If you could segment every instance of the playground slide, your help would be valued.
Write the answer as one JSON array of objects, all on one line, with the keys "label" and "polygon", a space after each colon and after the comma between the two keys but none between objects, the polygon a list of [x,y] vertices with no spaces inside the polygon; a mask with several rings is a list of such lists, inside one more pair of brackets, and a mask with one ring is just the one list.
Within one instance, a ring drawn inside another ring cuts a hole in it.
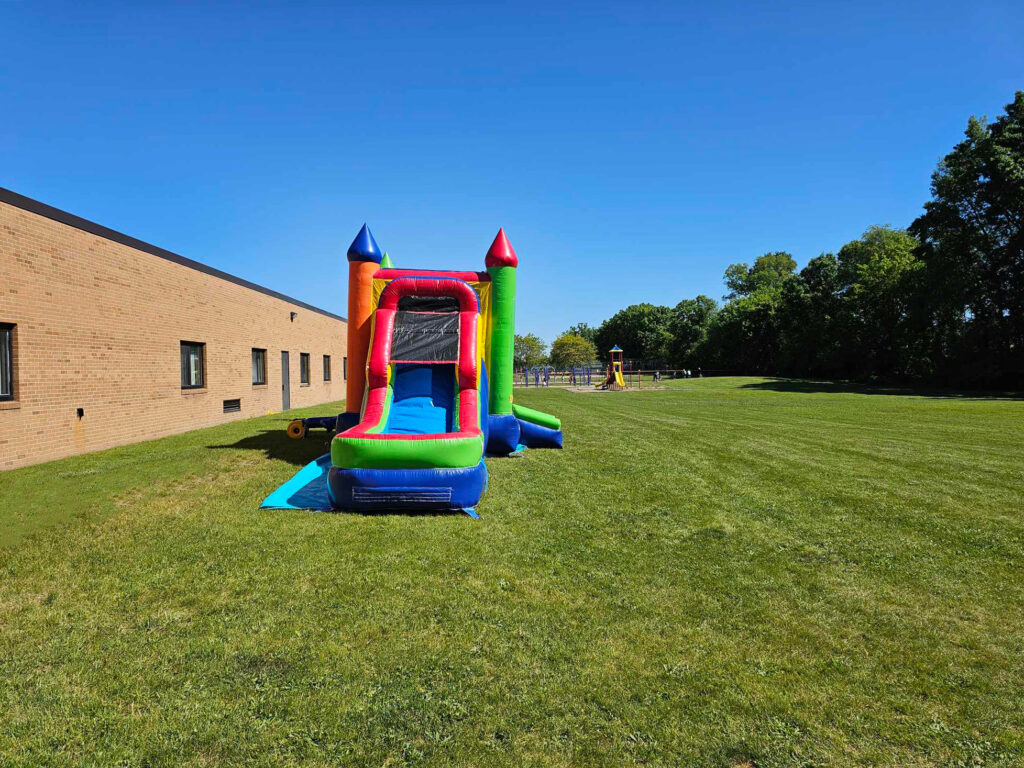
[{"label": "playground slide", "polygon": [[332,504],[345,509],[366,510],[389,508],[422,509],[462,509],[474,507],[488,484],[484,462],[483,403],[477,337],[479,307],[476,295],[465,282],[448,278],[404,277],[389,282],[374,313],[365,405],[359,424],[335,437],[331,447],[332,468],[327,481]]},{"label": "playground slide", "polygon": [[594,387],[603,390],[612,389],[625,389],[625,384],[621,369],[615,368],[613,372],[609,373],[603,381]]}]

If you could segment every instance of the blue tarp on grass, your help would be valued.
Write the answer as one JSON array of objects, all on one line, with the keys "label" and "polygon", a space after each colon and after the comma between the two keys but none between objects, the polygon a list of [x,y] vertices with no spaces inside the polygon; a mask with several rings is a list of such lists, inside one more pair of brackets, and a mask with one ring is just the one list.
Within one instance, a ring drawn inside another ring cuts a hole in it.
[{"label": "blue tarp on grass", "polygon": [[285,509],[301,509],[323,511],[332,511],[328,495],[327,480],[331,464],[331,458],[329,453],[318,458],[304,467],[289,480],[267,497],[261,505],[262,508]]}]

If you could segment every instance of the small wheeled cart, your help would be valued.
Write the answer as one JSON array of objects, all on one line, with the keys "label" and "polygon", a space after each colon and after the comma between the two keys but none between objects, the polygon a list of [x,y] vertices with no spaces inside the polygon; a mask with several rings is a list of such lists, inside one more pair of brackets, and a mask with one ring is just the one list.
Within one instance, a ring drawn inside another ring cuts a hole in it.
[{"label": "small wheeled cart", "polygon": [[312,417],[295,419],[288,424],[287,431],[288,436],[294,439],[303,439],[310,429],[322,429],[332,434],[340,433],[353,426],[358,422],[359,413],[342,413],[335,416]]},{"label": "small wheeled cart", "polygon": [[294,419],[288,424],[287,431],[288,436],[294,439],[301,439],[306,437],[308,431],[312,429],[322,429],[332,433],[337,431],[337,416],[328,416],[326,417],[314,417]]}]

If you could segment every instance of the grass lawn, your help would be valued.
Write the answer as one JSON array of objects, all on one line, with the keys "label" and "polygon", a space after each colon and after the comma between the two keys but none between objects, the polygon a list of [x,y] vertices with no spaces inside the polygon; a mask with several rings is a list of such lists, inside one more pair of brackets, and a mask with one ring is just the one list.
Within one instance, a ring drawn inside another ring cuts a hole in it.
[{"label": "grass lawn", "polygon": [[918,395],[756,379],[674,381],[661,391],[583,394],[552,390],[517,390],[518,401],[562,417],[567,449],[490,461],[491,489],[478,508],[480,522],[464,516],[348,515],[259,510],[261,498],[327,447],[324,438],[288,441],[283,416],[265,417],[0,475],[0,766],[345,765],[606,766],[1022,765],[1024,750],[1024,400]]}]

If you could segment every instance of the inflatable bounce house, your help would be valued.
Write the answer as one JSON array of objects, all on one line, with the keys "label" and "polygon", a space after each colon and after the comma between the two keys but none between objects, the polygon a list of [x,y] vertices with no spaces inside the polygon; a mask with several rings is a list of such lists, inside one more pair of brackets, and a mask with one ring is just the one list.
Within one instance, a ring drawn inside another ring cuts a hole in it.
[{"label": "inflatable bounce house", "polygon": [[[484,455],[506,456],[526,448],[563,446],[559,419],[513,403],[513,350],[518,257],[500,229],[485,257],[486,272],[395,269],[364,225],[349,249],[348,376],[345,413],[336,417],[330,455],[313,463],[326,472],[326,490],[330,508],[342,510],[472,510],[488,486]],[[287,484],[268,499],[264,506],[311,506],[289,502]]]}]

